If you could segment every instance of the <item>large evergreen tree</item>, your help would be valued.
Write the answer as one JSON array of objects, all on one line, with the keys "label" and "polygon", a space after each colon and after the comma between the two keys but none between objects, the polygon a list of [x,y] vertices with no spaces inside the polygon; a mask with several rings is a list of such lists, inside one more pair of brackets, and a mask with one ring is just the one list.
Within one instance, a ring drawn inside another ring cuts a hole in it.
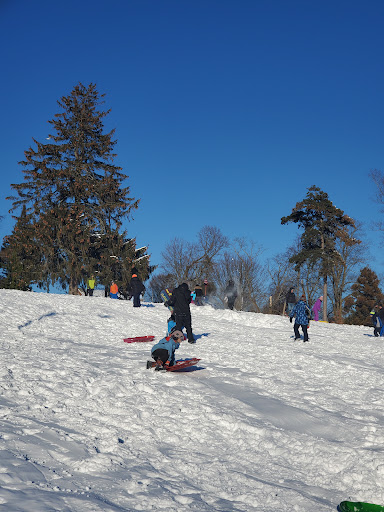
[{"label": "large evergreen tree", "polygon": [[345,311],[350,313],[346,321],[348,324],[367,325],[373,325],[370,316],[370,312],[374,306],[380,304],[384,305],[384,296],[379,286],[379,280],[375,272],[368,267],[364,267],[361,271],[359,276],[356,281],[352,286],[352,292],[350,296],[345,299]]},{"label": "large evergreen tree", "polygon": [[333,205],[326,193],[316,186],[313,186],[308,189],[307,197],[302,201],[297,203],[290,215],[282,218],[280,223],[285,224],[292,222],[297,223],[299,228],[304,229],[301,239],[302,246],[301,250],[291,257],[290,261],[294,263],[297,270],[306,262],[320,264],[319,273],[323,282],[323,319],[327,321],[327,279],[331,271],[332,265],[340,259],[340,255],[336,248],[335,244],[338,237],[349,237],[346,228],[349,226],[354,226],[354,221],[341,210]]},{"label": "large evergreen tree", "polygon": [[114,238],[119,231],[123,219],[129,216],[130,212],[138,207],[138,200],[129,197],[129,187],[124,187],[123,183],[127,176],[121,172],[121,168],[112,164],[116,155],[112,152],[116,142],[113,138],[114,130],[104,134],[103,120],[110,111],[100,110],[104,95],[99,94],[94,83],[87,87],[79,83],[68,96],[64,96],[58,103],[61,110],[50,123],[54,132],[48,136],[49,142],[43,143],[33,139],[37,147],[25,150],[25,160],[19,163],[24,167],[24,183],[11,185],[19,197],[9,197],[13,202],[12,211],[25,205],[34,225],[34,234],[36,242],[40,247],[49,268],[48,272],[53,282],[59,282],[64,286],[69,286],[69,293],[75,293],[84,275],[94,273],[96,263],[91,254],[97,245],[112,245],[111,241],[106,244],[106,238]]}]

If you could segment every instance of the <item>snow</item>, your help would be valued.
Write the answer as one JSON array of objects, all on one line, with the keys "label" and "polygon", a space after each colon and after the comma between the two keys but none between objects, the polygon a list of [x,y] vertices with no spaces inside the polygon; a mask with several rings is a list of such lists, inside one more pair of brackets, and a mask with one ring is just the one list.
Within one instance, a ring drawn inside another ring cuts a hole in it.
[{"label": "snow", "polygon": [[129,302],[100,297],[85,297],[0,290],[1,317],[0,420],[0,511],[15,512],[215,511],[236,512],[331,511],[344,499],[384,504],[383,338],[374,338],[372,328],[311,322],[309,344],[292,340],[293,329],[287,318],[275,316],[191,306],[196,345],[182,343],[176,357],[201,357],[200,365],[185,373],[163,373],[145,369],[152,343],[123,343],[123,337],[153,334],[158,341],[165,334],[168,311],[162,304],[145,303],[139,310]]}]

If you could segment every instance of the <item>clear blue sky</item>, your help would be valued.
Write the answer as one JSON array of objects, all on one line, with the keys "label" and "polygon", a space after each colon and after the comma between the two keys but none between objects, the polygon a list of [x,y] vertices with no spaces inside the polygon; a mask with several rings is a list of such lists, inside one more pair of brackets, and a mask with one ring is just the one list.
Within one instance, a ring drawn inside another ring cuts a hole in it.
[{"label": "clear blue sky", "polygon": [[111,2],[96,0],[64,1],[0,0],[1,91],[0,214],[7,216],[0,224],[0,239],[11,231],[10,202],[4,198],[11,194],[10,184],[22,182],[22,153],[33,143],[32,136],[43,143],[50,129],[48,122],[60,110],[56,102],[78,83],[96,83],[99,91],[106,94],[105,108],[112,108],[105,128],[116,128],[118,163],[128,175],[133,197],[141,198],[140,208],[127,226],[129,235],[137,237],[138,246],[148,245],[153,264],[158,264],[164,245],[176,236],[192,241],[203,225],[217,226],[229,237],[244,236],[264,246],[266,258],[286,250],[299,232],[296,226],[281,226],[280,221],[306,193],[313,183],[328,193],[334,204],[364,225],[371,250],[366,262],[379,274],[384,274],[384,259],[380,257],[379,233],[372,230],[372,222],[384,217],[374,200],[375,188],[367,173],[372,169],[384,169],[383,42],[384,2],[345,0],[119,0]]}]

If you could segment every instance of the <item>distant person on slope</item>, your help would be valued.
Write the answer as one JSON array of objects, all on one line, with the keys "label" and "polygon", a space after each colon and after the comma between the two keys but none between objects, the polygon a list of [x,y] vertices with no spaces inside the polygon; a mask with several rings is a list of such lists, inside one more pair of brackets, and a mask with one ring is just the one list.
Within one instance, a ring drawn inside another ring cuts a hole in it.
[{"label": "distant person on slope", "polygon": [[379,338],[382,325],[382,321],[378,315],[380,308],[378,305],[375,305],[373,309],[372,309],[370,313],[374,329],[374,336]]},{"label": "distant person on slope", "polygon": [[236,287],[233,281],[234,280],[229,280],[224,292],[225,294],[225,299],[227,302],[228,308],[232,310],[234,309],[234,305],[237,297],[237,292]]},{"label": "distant person on slope", "polygon": [[133,274],[130,283],[130,293],[132,294],[133,298],[133,307],[141,307],[140,296],[145,291],[145,287],[142,282],[138,277],[137,274]]},{"label": "distant person on slope", "polygon": [[302,295],[301,299],[298,301],[290,315],[290,321],[292,324],[292,318],[295,317],[294,329],[295,339],[296,340],[300,339],[299,327],[301,327],[303,332],[304,338],[304,342],[309,341],[308,334],[309,319],[311,312],[307,304],[306,305],[306,300],[305,295]]},{"label": "distant person on slope", "polygon": [[88,279],[87,284],[87,295],[89,296],[93,296],[93,294],[96,282],[94,277],[93,275]]},{"label": "distant person on slope", "polygon": [[184,326],[186,329],[189,344],[190,343],[195,343],[195,339],[192,332],[191,319],[190,307],[191,299],[191,293],[186,283],[182,283],[182,284],[173,290],[172,295],[165,305],[169,306],[173,306],[176,323],[176,330],[181,331]]},{"label": "distant person on slope", "polygon": [[381,323],[380,336],[384,336],[384,309],[382,305],[380,305],[379,308],[378,315],[377,313],[379,320],[380,318]]},{"label": "distant person on slope", "polygon": [[195,289],[194,287],[195,299],[195,304],[198,306],[202,306],[203,304],[203,298],[204,296],[202,288],[200,285],[196,284]]},{"label": "distant person on slope", "polygon": [[118,287],[117,285],[113,280],[110,287],[110,298],[114,299],[118,299]]},{"label": "distant person on slope", "polygon": [[319,321],[319,317],[320,311],[322,307],[323,296],[320,296],[315,303],[312,308],[312,310],[314,314],[314,321]]},{"label": "distant person on slope", "polygon": [[294,291],[294,287],[291,287],[287,293],[286,296],[286,315],[287,313],[288,317],[294,308],[296,303],[296,299]]}]

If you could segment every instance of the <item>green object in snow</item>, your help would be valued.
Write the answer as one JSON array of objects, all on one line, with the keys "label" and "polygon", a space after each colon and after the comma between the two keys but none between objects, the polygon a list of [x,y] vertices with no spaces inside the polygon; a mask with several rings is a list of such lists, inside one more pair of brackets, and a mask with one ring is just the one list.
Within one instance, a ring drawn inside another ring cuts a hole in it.
[{"label": "green object in snow", "polygon": [[379,505],[370,503],[360,502],[342,501],[338,507],[339,512],[384,512],[384,506]]}]

